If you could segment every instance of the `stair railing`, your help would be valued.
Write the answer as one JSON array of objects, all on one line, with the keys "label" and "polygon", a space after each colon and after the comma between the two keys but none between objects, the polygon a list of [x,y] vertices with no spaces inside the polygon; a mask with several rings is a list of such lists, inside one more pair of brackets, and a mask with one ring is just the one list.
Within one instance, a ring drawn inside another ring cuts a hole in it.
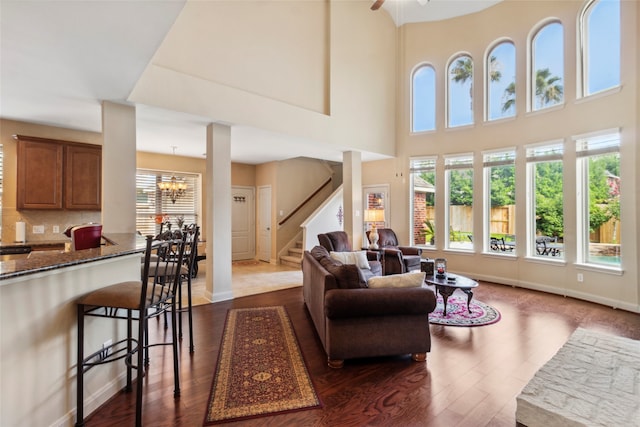
[{"label": "stair railing", "polygon": [[280,222],[279,220],[278,227],[283,225],[300,210],[309,202],[328,185],[331,183],[332,179],[330,176],[324,183],[309,196],[294,209],[284,218]]}]

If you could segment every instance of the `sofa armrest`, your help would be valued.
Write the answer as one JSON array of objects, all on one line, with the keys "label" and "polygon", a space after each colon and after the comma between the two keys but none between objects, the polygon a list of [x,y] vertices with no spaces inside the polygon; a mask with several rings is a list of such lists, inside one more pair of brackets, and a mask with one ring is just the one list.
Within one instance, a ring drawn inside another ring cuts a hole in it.
[{"label": "sofa armrest", "polygon": [[398,246],[398,248],[403,254],[404,255],[421,255],[422,253],[422,249],[417,247]]},{"label": "sofa armrest", "polygon": [[370,289],[366,288],[360,289],[335,289],[325,292],[325,315],[330,319],[343,318],[368,317],[396,315],[405,315],[428,314],[436,308],[436,297],[431,289],[420,287],[414,288],[384,288]]}]

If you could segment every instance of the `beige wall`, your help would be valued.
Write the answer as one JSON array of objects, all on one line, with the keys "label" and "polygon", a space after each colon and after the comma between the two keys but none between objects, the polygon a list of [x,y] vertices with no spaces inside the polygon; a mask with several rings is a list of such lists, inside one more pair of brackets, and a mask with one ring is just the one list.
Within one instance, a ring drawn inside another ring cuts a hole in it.
[{"label": "beige wall", "polygon": [[[13,242],[15,238],[15,221],[26,221],[26,241],[59,240],[66,240],[65,236],[53,232],[53,226],[57,225],[62,232],[69,225],[101,221],[101,213],[97,211],[50,211],[36,210],[16,211],[16,183],[17,171],[16,142],[12,136],[16,134],[30,136],[102,145],[102,134],[16,121],[0,119],[0,144],[2,144],[4,157],[3,170],[2,221],[2,242]],[[32,234],[33,225],[44,225],[45,234]]]},{"label": "beige wall", "polygon": [[[101,222],[101,213],[93,211],[76,211],[58,210],[54,211],[38,210],[16,211],[16,142],[11,136],[15,134],[80,142],[102,145],[102,135],[98,133],[87,132],[2,119],[0,123],[0,142],[3,146],[4,154],[3,177],[2,218],[2,242],[12,242],[15,238],[15,222],[21,220],[27,223],[27,241],[58,240],[67,240],[60,233],[53,233],[53,226],[58,225],[61,231],[70,225],[89,222]],[[136,162],[138,168],[194,173],[204,175],[205,169],[205,159],[142,152],[138,152]],[[232,185],[245,186],[255,186],[256,178],[256,166],[237,163],[232,163],[231,172]],[[35,234],[31,232],[33,225],[45,225],[45,234]],[[206,215],[206,208],[203,203],[200,219]],[[207,191],[203,181],[203,195]]]},{"label": "beige wall", "polygon": [[[270,186],[272,191],[271,206],[272,221],[271,226],[271,257],[273,262],[277,262],[278,254],[283,251],[296,235],[301,232],[300,223],[312,213],[322,201],[332,193],[332,186],[328,185],[299,211],[281,226],[279,222],[289,215],[301,203],[316,191],[329,177],[333,177],[334,171],[326,162],[307,158],[296,158],[283,161],[267,163],[256,166],[256,188],[263,186]],[[258,202],[255,207],[258,213],[261,208]],[[256,221],[256,227],[260,226]]]},{"label": "beige wall", "polygon": [[[638,2],[622,1],[622,65],[620,90],[576,101],[576,21],[582,2],[549,2],[508,0],[480,13],[439,22],[406,25],[402,27],[398,45],[403,57],[400,63],[398,102],[400,115],[397,131],[398,159],[367,163],[363,167],[363,184],[390,183],[391,225],[405,242],[409,242],[409,189],[408,168],[410,156],[438,155],[436,216],[441,220],[444,216],[444,188],[443,155],[472,151],[475,156],[475,188],[482,188],[481,153],[485,150],[517,146],[517,199],[516,224],[518,236],[526,236],[526,201],[524,145],[561,138],[565,140],[565,262],[557,264],[526,259],[524,248],[519,250],[517,259],[506,259],[479,253],[463,254],[443,250],[442,243],[438,243],[437,251],[427,252],[428,257],[445,256],[453,270],[468,273],[476,277],[588,299],[640,312],[638,269],[639,256],[638,176],[639,156],[637,148],[639,112],[638,63],[640,8]],[[620,128],[622,133],[621,150],[621,170],[624,192],[622,196],[622,243],[624,272],[620,275],[576,267],[576,204],[575,153],[571,136],[610,128]],[[547,112],[527,113],[525,102],[526,43],[529,33],[539,21],[548,17],[558,17],[564,25],[565,49],[565,105]],[[482,60],[488,46],[501,37],[511,38],[516,45],[517,87],[517,114],[515,118],[493,123],[483,123]],[[448,60],[459,51],[468,52],[475,60],[474,99],[475,125],[458,129],[445,129],[445,68]],[[432,64],[436,70],[437,131],[410,134],[410,77],[413,69],[423,61]],[[482,193],[476,190],[474,204],[474,234],[482,235]],[[438,241],[443,243],[445,230],[439,229]],[[577,282],[577,272],[584,273],[584,283]]]},{"label": "beige wall", "polygon": [[271,255],[276,255],[293,239],[301,232],[300,224],[333,192],[330,184],[324,187],[321,193],[302,207],[287,221],[281,225],[280,224],[287,216],[295,211],[300,205],[326,182],[333,175],[333,171],[325,162],[306,158],[298,158],[277,162],[276,183],[273,194],[277,225],[275,229],[276,253]]},{"label": "beige wall", "polygon": [[242,2],[188,2],[172,29],[138,82],[130,97],[131,101],[205,117],[212,117],[230,124],[246,125],[307,139],[302,144],[323,144],[338,145],[349,150],[366,150],[388,155],[394,155],[396,65],[395,46],[396,28],[387,13],[371,13],[367,1],[350,2],[317,0],[300,2],[269,2],[251,0]]},{"label": "beige wall", "polygon": [[[137,166],[138,168],[190,173],[200,174],[202,190],[200,220],[201,218],[201,235],[205,236],[206,227],[203,218],[206,218],[207,208],[204,196],[207,190],[206,183],[204,179],[206,168],[205,160],[191,157],[157,154],[158,153],[137,152]],[[232,163],[231,168],[231,181],[232,185],[245,186],[255,186],[256,166],[237,163]]]}]

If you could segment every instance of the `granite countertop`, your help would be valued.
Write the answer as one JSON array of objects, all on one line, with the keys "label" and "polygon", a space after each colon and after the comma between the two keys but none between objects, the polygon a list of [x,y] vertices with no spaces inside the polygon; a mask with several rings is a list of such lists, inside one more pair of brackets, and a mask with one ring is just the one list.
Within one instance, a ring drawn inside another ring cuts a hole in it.
[{"label": "granite countertop", "polygon": [[65,243],[70,242],[72,239],[66,239],[62,240],[44,240],[40,241],[20,242],[0,242],[0,249],[13,248],[31,248],[46,247],[57,246],[64,247]]},{"label": "granite countertop", "polygon": [[[105,259],[143,252],[146,247],[146,238],[135,233],[122,233],[118,234],[109,234],[103,237],[106,243],[99,248],[75,251],[53,250],[35,251],[22,258],[0,262],[0,281],[6,279],[27,275]],[[9,244],[5,246],[21,245],[26,246],[49,246],[53,244],[64,244],[63,240],[53,242],[36,242],[21,244]]]}]

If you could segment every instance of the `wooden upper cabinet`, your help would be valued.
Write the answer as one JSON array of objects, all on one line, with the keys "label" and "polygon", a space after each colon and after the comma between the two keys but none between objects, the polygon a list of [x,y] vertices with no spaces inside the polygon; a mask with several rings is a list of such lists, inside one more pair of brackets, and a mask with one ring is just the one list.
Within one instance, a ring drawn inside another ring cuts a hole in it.
[{"label": "wooden upper cabinet", "polygon": [[72,210],[101,210],[101,167],[102,163],[101,158],[101,147],[91,146],[68,145],[65,148],[65,187],[64,208]]},{"label": "wooden upper cabinet", "polygon": [[94,145],[16,135],[17,145],[17,209],[58,209],[81,210],[101,210],[101,147]]},{"label": "wooden upper cabinet", "polygon": [[62,209],[63,205],[62,193],[63,189],[63,157],[64,149],[63,145],[18,139],[17,152],[17,209]]}]

